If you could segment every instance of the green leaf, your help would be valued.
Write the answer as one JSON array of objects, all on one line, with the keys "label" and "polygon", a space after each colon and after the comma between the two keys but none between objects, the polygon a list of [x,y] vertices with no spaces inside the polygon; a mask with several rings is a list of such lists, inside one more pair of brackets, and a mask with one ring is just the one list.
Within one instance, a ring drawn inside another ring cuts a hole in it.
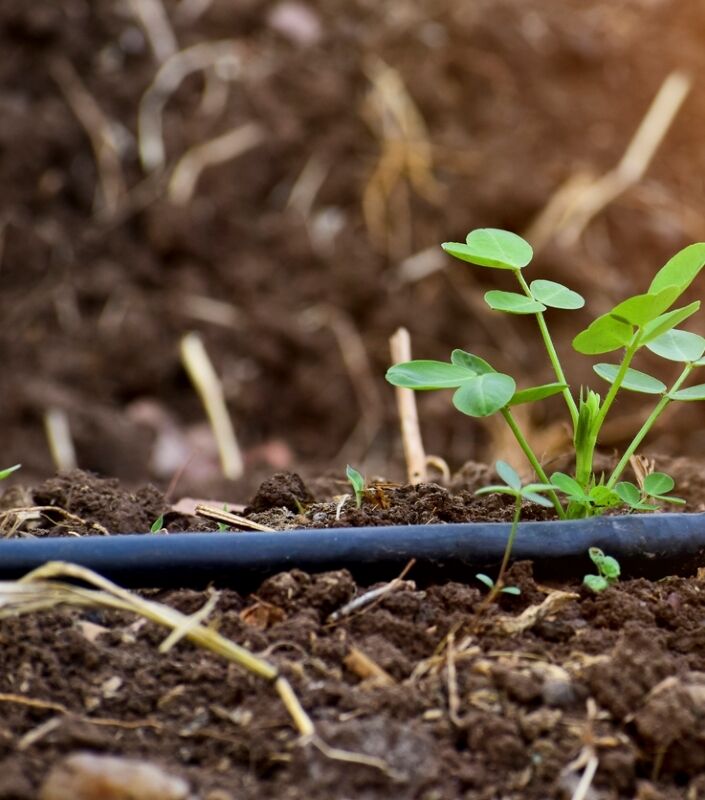
[{"label": "green leaf", "polygon": [[572,343],[575,350],[580,353],[587,355],[595,355],[610,352],[625,347],[631,341],[634,332],[632,326],[608,315],[603,315],[595,320],[584,330],[575,337]]},{"label": "green leaf", "polygon": [[353,489],[358,507],[360,507],[363,494],[365,490],[365,479],[359,471],[350,465],[346,465],[346,475]]},{"label": "green leaf", "polygon": [[610,508],[621,504],[621,499],[617,493],[602,485],[598,485],[591,488],[588,496],[595,505],[605,508]]},{"label": "green leaf", "polygon": [[11,474],[21,468],[21,464],[16,464],[16,465],[0,470],[0,480],[7,478]]},{"label": "green leaf", "polygon": [[669,393],[668,397],[672,400],[685,401],[696,401],[705,400],[705,384],[698,384]]},{"label": "green leaf", "polygon": [[679,362],[695,362],[702,357],[705,352],[705,338],[697,334],[681,330],[673,329],[664,333],[646,345],[649,350],[659,356],[666,359]]},{"label": "green leaf", "polygon": [[700,307],[700,301],[695,301],[688,305],[665,313],[656,318],[644,326],[640,342],[643,345],[657,338],[667,331],[675,327],[696,312]]},{"label": "green leaf", "polygon": [[162,514],[153,522],[150,528],[150,533],[159,533],[164,527],[164,515]]},{"label": "green leaf", "polygon": [[571,310],[582,308],[585,304],[585,300],[581,295],[554,281],[538,279],[533,281],[530,285],[530,290],[534,299],[548,307]]},{"label": "green leaf", "polygon": [[643,485],[644,492],[649,495],[653,496],[666,494],[674,488],[675,483],[672,477],[662,472],[655,472],[648,475],[644,478]]},{"label": "green leaf", "polygon": [[631,507],[638,507],[641,503],[641,493],[638,487],[634,484],[630,482],[618,482],[614,488],[615,491],[622,500],[625,503]]},{"label": "green leaf", "polygon": [[686,505],[686,499],[680,498],[674,496],[658,495],[653,495],[654,499],[664,502],[676,505]]},{"label": "green leaf", "polygon": [[501,593],[507,594],[515,596],[520,596],[521,592],[520,588],[515,586],[508,586],[501,589]]},{"label": "green leaf", "polygon": [[496,371],[487,361],[475,355],[459,349],[454,349],[451,354],[451,363],[459,367],[462,367],[477,375]]},{"label": "green leaf", "polygon": [[526,485],[522,488],[522,492],[528,491],[531,492],[544,492],[557,490],[559,487],[553,484],[549,483],[531,483]]},{"label": "green leaf", "polygon": [[649,287],[649,293],[660,292],[664,287],[677,286],[680,294],[686,290],[699,273],[705,263],[705,243],[695,243],[685,248],[673,256],[656,274]]},{"label": "green leaf", "polygon": [[595,593],[599,593],[609,588],[609,584],[607,580],[601,576],[595,575],[585,575],[583,581],[584,585]]},{"label": "green leaf", "polygon": [[582,502],[588,502],[589,498],[579,483],[573,478],[565,473],[555,472],[550,477],[551,483],[558,487],[559,490],[570,498]]},{"label": "green leaf", "polygon": [[[637,392],[651,394],[661,394],[665,393],[667,387],[664,383],[657,379],[642,372],[628,368],[621,384],[621,388]],[[611,384],[615,381],[620,370],[619,365],[599,363],[593,366],[594,371],[601,377]]]},{"label": "green leaf", "polygon": [[477,573],[475,576],[478,580],[491,589],[494,587],[494,581],[490,577],[485,574]]},{"label": "green leaf", "polygon": [[507,313],[518,314],[530,314],[539,313],[547,309],[544,305],[523,294],[519,293],[496,290],[491,290],[486,293],[484,297],[485,301],[490,308]]},{"label": "green leaf", "polygon": [[495,470],[499,476],[508,486],[517,491],[521,489],[521,479],[515,470],[506,462],[498,460],[495,465]]},{"label": "green leaf", "polygon": [[469,379],[475,377],[477,373],[467,368],[450,363],[430,360],[415,360],[395,365],[388,369],[386,376],[387,381],[396,386],[418,390],[430,390],[450,388],[457,388]]},{"label": "green leaf", "polygon": [[547,498],[537,493],[525,490],[522,490],[522,497],[528,501],[535,503],[544,507],[553,507],[553,502]]},{"label": "green leaf", "polygon": [[537,386],[516,391],[509,404],[511,406],[517,405],[529,402],[533,402],[541,400],[559,393],[568,388],[567,384],[557,383],[551,383]]},{"label": "green leaf", "polygon": [[489,416],[507,405],[514,393],[516,388],[514,380],[510,376],[500,373],[489,373],[487,374],[479,375],[465,382],[453,395],[453,403],[459,411],[473,417],[482,417]]},{"label": "green leaf", "polygon": [[533,251],[530,245],[518,235],[510,232],[498,229],[485,228],[472,231],[467,235],[465,245],[458,243],[446,243],[442,245],[443,249],[450,254],[465,261],[481,266],[504,269],[521,269],[529,263],[533,256]]},{"label": "green leaf", "polygon": [[506,494],[515,497],[520,493],[506,485],[488,485],[490,486],[483,487],[475,491],[474,495],[502,494]]},{"label": "green leaf", "polygon": [[657,318],[666,311],[680,294],[678,288],[672,286],[655,293],[651,293],[636,295],[618,304],[608,314],[612,317],[636,326],[642,327]]}]

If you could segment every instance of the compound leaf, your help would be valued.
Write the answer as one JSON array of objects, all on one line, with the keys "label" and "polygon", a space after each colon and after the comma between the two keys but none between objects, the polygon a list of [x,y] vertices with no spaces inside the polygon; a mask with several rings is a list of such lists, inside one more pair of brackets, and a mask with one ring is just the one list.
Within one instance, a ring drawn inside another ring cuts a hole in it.
[{"label": "compound leaf", "polygon": [[567,384],[557,383],[550,383],[516,391],[509,404],[511,406],[517,405],[529,402],[533,402],[541,400],[559,393],[567,388]]},{"label": "compound leaf", "polygon": [[489,416],[507,405],[514,394],[516,386],[514,379],[504,374],[495,372],[479,375],[463,383],[453,396],[453,404],[459,411],[473,417],[482,417]]},{"label": "compound leaf", "polygon": [[645,345],[649,350],[659,356],[666,359],[679,362],[695,362],[701,358],[705,352],[705,338],[697,334],[683,330],[671,329]]},{"label": "compound leaf", "polygon": [[677,253],[657,272],[649,287],[649,293],[656,293],[667,287],[677,286],[679,295],[685,291],[699,273],[705,263],[705,243],[696,243],[690,245]]},{"label": "compound leaf", "polygon": [[492,268],[507,269],[521,269],[529,263],[533,256],[533,251],[530,245],[519,236],[513,233],[498,229],[485,228],[472,231],[467,236],[465,244],[450,242],[441,245],[444,250],[455,257],[473,264]]},{"label": "compound leaf", "polygon": [[623,348],[631,341],[634,327],[607,314],[596,319],[584,330],[575,337],[572,344],[577,352],[587,355],[593,355],[602,354]]},{"label": "compound leaf", "polygon": [[[637,392],[651,394],[663,394],[666,390],[666,385],[658,379],[636,370],[628,368],[621,384],[621,388]],[[600,363],[593,366],[595,372],[609,383],[612,384],[616,378],[620,370],[619,365]]]},{"label": "compound leaf", "polygon": [[533,281],[530,285],[530,290],[534,299],[548,307],[571,310],[581,308],[585,305],[585,300],[581,295],[554,281],[540,279]]},{"label": "compound leaf", "polygon": [[387,381],[396,386],[418,390],[431,390],[449,388],[457,388],[466,381],[476,376],[476,372],[465,367],[450,363],[430,360],[414,360],[400,363],[389,368],[386,374]]},{"label": "compound leaf", "polygon": [[543,312],[546,308],[543,304],[526,295],[519,293],[497,290],[491,290],[486,293],[484,297],[485,301],[490,308],[507,313],[518,314],[532,314]]},{"label": "compound leaf", "polygon": [[462,367],[478,375],[497,371],[486,361],[475,355],[459,349],[454,349],[451,354],[451,363],[459,367]]},{"label": "compound leaf", "polygon": [[668,395],[671,400],[686,401],[696,401],[705,400],[705,384],[698,384],[672,392]]}]

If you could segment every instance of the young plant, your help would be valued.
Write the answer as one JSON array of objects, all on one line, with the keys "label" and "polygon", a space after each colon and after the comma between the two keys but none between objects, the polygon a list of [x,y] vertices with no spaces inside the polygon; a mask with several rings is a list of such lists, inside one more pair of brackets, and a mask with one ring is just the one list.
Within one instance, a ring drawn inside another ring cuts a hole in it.
[{"label": "young plant", "polygon": [[16,464],[14,466],[0,470],[0,480],[6,479],[9,475],[21,468],[21,464]]},{"label": "young plant", "polygon": [[[621,475],[644,438],[669,403],[705,400],[705,383],[683,388],[692,371],[705,365],[705,338],[677,327],[699,309],[700,301],[673,307],[705,265],[705,243],[692,244],[673,256],[656,274],[645,293],[628,298],[597,318],[573,339],[573,348],[582,355],[595,356],[607,353],[619,353],[616,363],[596,363],[593,369],[609,386],[604,399],[597,392],[582,388],[576,397],[572,392],[549,331],[545,315],[550,310],[567,311],[582,308],[585,299],[560,283],[540,279],[527,283],[522,272],[534,257],[531,246],[518,235],[498,229],[478,229],[467,235],[466,243],[445,243],[441,247],[452,256],[473,265],[501,270],[514,276],[520,292],[492,290],[485,293],[485,301],[494,311],[534,316],[556,381],[519,390],[513,377],[497,371],[481,357],[458,349],[453,351],[449,362],[417,360],[394,365],[386,374],[391,384],[417,390],[454,389],[453,403],[459,411],[474,418],[501,414],[542,484],[553,484],[566,499],[563,504],[554,492],[549,495],[559,518],[587,517],[621,506],[646,511],[656,502],[680,502],[658,486],[640,491],[636,505],[628,501],[636,496],[620,482]],[[512,413],[513,406],[536,401],[562,394],[570,419],[574,449],[575,473],[547,475]],[[593,462],[600,432],[620,390],[654,395],[658,400],[609,476],[595,476]],[[669,387],[656,378],[632,368],[632,361],[643,348],[666,360],[681,363],[681,372]]]},{"label": "young plant", "polygon": [[354,493],[357,509],[361,507],[365,491],[365,480],[360,472],[350,465],[347,465],[346,470],[346,475],[352,487]]},{"label": "young plant", "polygon": [[150,533],[156,534],[161,532],[164,528],[164,516],[163,514],[156,518],[150,527]]},{"label": "young plant", "polygon": [[616,559],[610,556],[606,556],[602,550],[596,547],[590,547],[588,553],[598,571],[597,575],[592,574],[584,576],[583,584],[596,593],[602,592],[610,586],[618,581],[621,571],[620,565]]},{"label": "young plant", "polygon": [[544,492],[552,495],[556,487],[547,483],[529,483],[523,487],[520,477],[510,465],[503,461],[497,461],[495,467],[497,473],[505,484],[484,487],[476,491],[476,495],[495,494],[505,494],[514,498],[514,514],[509,536],[496,582],[486,575],[479,572],[475,577],[491,589],[486,601],[488,604],[494,600],[500,592],[517,595],[521,593],[517,587],[504,586],[504,578],[515,539],[521,515],[522,504],[525,500],[550,508],[554,501],[543,496]]}]

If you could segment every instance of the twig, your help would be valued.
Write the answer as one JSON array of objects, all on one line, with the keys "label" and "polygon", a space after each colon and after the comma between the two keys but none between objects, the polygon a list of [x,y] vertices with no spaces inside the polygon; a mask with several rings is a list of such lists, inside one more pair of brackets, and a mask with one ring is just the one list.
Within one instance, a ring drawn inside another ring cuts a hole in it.
[{"label": "twig", "polygon": [[388,594],[400,588],[405,585],[404,579],[409,572],[416,563],[416,559],[411,559],[405,566],[401,573],[391,581],[383,586],[369,591],[352,600],[336,611],[330,614],[327,620],[327,624],[333,624],[350,615],[367,607],[367,610],[377,604]]},{"label": "twig", "polygon": [[222,135],[191,147],[179,160],[174,168],[168,184],[168,197],[175,205],[185,205],[191,200],[201,173],[205,168],[231,160],[261,143],[265,137],[261,127],[255,123],[247,123]]},{"label": "twig", "polygon": [[161,64],[179,50],[175,35],[161,0],[128,0],[130,10],[145,32],[156,60]]},{"label": "twig", "polygon": [[232,67],[236,72],[240,71],[242,65],[237,40],[225,40],[216,42],[203,42],[175,53],[165,61],[158,71],[152,83],[141,98],[138,115],[138,149],[143,169],[148,172],[164,169],[166,161],[165,151],[162,133],[162,113],[167,101],[187,76],[216,64],[223,63]]},{"label": "twig", "polygon": [[90,523],[78,516],[58,506],[30,506],[26,507],[17,507],[3,510],[0,514],[0,532],[4,531],[5,521],[15,515],[21,522],[35,514],[39,515],[39,512],[48,512],[60,514],[67,519],[81,525],[95,529],[104,535],[110,535],[109,531],[104,527],[98,523],[94,522]]},{"label": "twig", "polygon": [[126,191],[120,156],[120,148],[114,132],[115,127],[86,88],[70,62],[60,57],[51,64],[51,74],[64,96],[67,103],[84,129],[91,143],[99,178],[102,207],[101,211],[109,218],[118,210]]},{"label": "twig", "polygon": [[201,517],[236,526],[264,532],[273,532],[275,529],[236,514],[210,506],[202,504],[198,504],[195,509],[196,515]]},{"label": "twig", "polygon": [[[396,386],[395,391],[400,422],[404,454],[407,468],[407,476],[409,484],[418,484],[427,480],[427,460],[420,430],[415,395],[411,389]],[[390,339],[390,347],[393,364],[411,360],[411,345],[409,331],[405,328],[399,328]]]},{"label": "twig", "polygon": [[[617,166],[599,178],[585,185],[585,176],[572,176],[559,192],[555,202],[550,202],[526,234],[537,249],[554,235],[562,246],[574,245],[592,219],[625,191],[641,180],[688,94],[692,85],[692,78],[684,72],[675,70],[666,77]],[[556,226],[552,230],[547,221]]]},{"label": "twig", "polygon": [[244,467],[241,453],[226,405],[222,386],[200,336],[196,333],[189,333],[182,338],[180,347],[182,362],[203,404],[210,422],[219,452],[223,474],[227,479],[235,480],[242,476]]},{"label": "twig", "polygon": [[69,471],[77,468],[77,458],[67,414],[63,409],[55,407],[46,410],[43,417],[45,430],[52,459],[57,471]]}]

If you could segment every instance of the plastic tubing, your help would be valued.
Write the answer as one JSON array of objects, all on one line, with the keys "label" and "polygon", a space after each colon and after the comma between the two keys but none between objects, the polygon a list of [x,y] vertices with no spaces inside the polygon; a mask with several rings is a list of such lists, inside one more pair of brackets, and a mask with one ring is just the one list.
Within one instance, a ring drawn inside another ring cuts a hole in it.
[{"label": "plastic tubing", "polygon": [[[477,571],[496,568],[502,557],[510,528],[508,523],[445,524],[285,531],[269,533],[239,532],[117,535],[0,540],[0,579],[15,579],[50,560],[79,563],[129,587],[203,587],[211,583],[243,590],[254,588],[261,580],[283,570],[300,569],[311,573],[348,568],[360,583],[391,579],[413,558],[417,561],[411,576],[419,583],[442,579],[467,579]],[[560,580],[594,571],[586,553],[592,545],[619,559],[624,575],[656,577],[691,572],[705,564],[705,514],[666,513],[643,515],[594,517],[587,520],[520,523],[512,555],[513,560],[533,560],[535,575]]]}]

